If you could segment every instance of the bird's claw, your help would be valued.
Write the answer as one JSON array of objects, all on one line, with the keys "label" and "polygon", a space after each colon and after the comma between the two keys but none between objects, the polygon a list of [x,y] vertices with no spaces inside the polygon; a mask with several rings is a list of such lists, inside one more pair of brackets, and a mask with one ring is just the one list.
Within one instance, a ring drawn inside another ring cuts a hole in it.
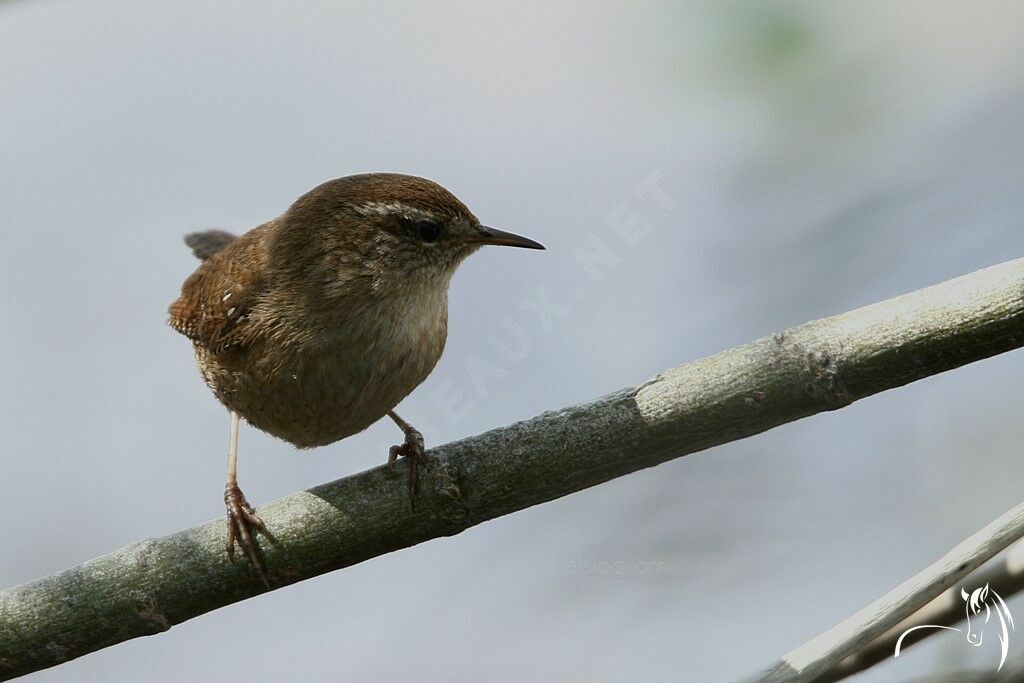
[{"label": "bird's claw", "polygon": [[260,556],[257,535],[261,533],[273,541],[273,537],[260,517],[256,515],[253,507],[249,504],[240,488],[235,484],[228,483],[225,488],[224,499],[227,516],[227,542],[226,549],[230,560],[234,562],[234,548],[236,541],[256,570],[265,586],[269,589],[270,585],[264,564]]},{"label": "bird's claw", "polygon": [[410,506],[415,512],[415,504],[419,491],[419,466],[426,461],[426,455],[423,436],[419,431],[410,427],[405,433],[405,440],[403,444],[392,446],[389,451],[388,467],[392,474],[396,472],[395,463],[399,457],[405,457],[408,462],[408,471],[407,486],[410,497]]}]

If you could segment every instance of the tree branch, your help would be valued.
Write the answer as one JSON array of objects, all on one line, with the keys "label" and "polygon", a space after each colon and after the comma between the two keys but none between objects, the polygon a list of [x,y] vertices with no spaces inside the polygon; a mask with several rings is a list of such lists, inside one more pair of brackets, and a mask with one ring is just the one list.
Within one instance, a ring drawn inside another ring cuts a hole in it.
[{"label": "tree branch", "polygon": [[[433,449],[415,513],[410,510],[403,481],[381,467],[276,500],[258,509],[280,544],[264,544],[273,587],[277,588],[437,537],[455,534],[484,521],[550,500],[677,457],[751,435],[818,412],[841,408],[861,398],[1024,345],[1024,258],[851,312],[806,324],[667,371],[634,388],[621,390],[588,404],[571,407]],[[257,595],[265,590],[250,565],[229,562],[224,551],[225,525],[220,519],[161,538],[137,543],[59,573],[0,593],[0,677],[11,677],[48,667],[130,638],[157,633],[205,612]]]}]

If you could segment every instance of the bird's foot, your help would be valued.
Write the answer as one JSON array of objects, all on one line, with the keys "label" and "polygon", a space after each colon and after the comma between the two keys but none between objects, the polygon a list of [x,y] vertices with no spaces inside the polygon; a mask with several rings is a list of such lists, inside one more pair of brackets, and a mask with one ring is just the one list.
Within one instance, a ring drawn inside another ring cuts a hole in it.
[{"label": "bird's foot", "polygon": [[224,498],[227,516],[227,551],[230,561],[234,562],[234,547],[237,542],[258,573],[265,586],[269,589],[270,585],[257,541],[257,535],[261,533],[273,541],[273,537],[260,517],[256,515],[254,509],[247,501],[238,485],[229,482],[225,487]]},{"label": "bird's foot", "polygon": [[419,468],[426,460],[426,455],[423,436],[418,430],[409,426],[404,430],[405,439],[403,444],[392,446],[389,451],[388,467],[394,474],[395,470],[395,463],[400,456],[406,458],[408,462],[408,472],[407,485],[410,497],[410,506],[415,512],[415,504],[419,491]]}]

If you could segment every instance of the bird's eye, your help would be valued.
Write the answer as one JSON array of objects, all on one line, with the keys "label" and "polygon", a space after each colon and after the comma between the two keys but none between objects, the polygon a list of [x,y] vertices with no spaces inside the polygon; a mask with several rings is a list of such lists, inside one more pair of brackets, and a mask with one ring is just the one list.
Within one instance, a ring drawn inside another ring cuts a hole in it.
[{"label": "bird's eye", "polygon": [[438,224],[432,221],[426,220],[416,222],[416,228],[420,238],[425,242],[433,242],[440,236],[440,228]]}]

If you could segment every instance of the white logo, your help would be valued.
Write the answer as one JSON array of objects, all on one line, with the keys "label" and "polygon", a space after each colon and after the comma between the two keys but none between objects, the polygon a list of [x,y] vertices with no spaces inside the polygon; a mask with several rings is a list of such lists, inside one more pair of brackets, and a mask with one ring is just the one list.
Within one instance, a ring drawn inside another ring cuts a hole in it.
[{"label": "white logo", "polygon": [[[982,644],[983,632],[990,619],[993,610],[998,617],[1000,630],[997,634],[1001,648],[1001,656],[997,672],[1001,669],[1006,659],[1009,645],[1009,631],[1015,629],[1013,619],[1004,600],[987,584],[982,588],[975,589],[969,594],[961,587],[961,596],[966,604],[966,617],[967,623],[966,638],[969,643],[977,647]],[[934,628],[959,631],[963,629],[937,625],[921,625],[909,629],[902,634],[896,643],[894,656],[899,657],[903,640],[907,635],[916,630],[926,628]]]}]

